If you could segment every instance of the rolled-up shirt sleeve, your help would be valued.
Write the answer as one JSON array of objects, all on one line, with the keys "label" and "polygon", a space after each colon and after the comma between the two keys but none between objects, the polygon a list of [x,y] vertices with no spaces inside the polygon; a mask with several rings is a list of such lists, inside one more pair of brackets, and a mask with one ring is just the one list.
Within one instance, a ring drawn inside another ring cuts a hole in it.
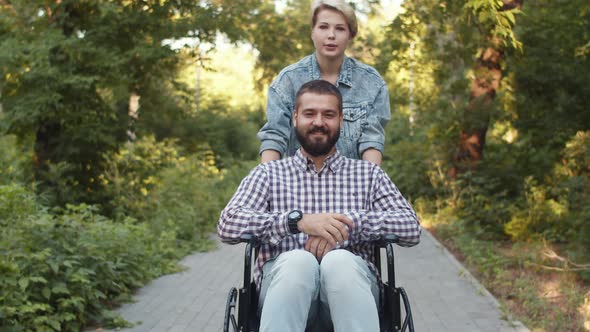
[{"label": "rolled-up shirt sleeve", "polygon": [[242,234],[249,234],[258,237],[261,241],[276,245],[286,236],[290,234],[288,230],[287,219],[287,213],[273,212],[268,212],[269,200],[269,186],[268,175],[263,165],[259,165],[242,181],[235,194],[221,213],[217,228],[218,235],[223,242],[230,243],[238,243]]},{"label": "rolled-up shirt sleeve", "polygon": [[267,121],[257,134],[258,139],[261,141],[260,149],[260,153],[266,150],[276,150],[283,156],[285,155],[290,137],[292,122],[292,107],[281,94],[277,86],[271,85],[268,90],[267,108],[266,111]]},{"label": "rolled-up shirt sleeve", "polygon": [[383,153],[384,149],[385,133],[385,128],[390,120],[391,118],[391,114],[389,96],[387,86],[384,81],[373,103],[373,108],[371,112],[367,117],[367,122],[362,131],[359,140],[359,155],[362,155],[364,151],[371,148],[376,149]]},{"label": "rolled-up shirt sleeve", "polygon": [[365,211],[349,211],[344,214],[354,221],[354,227],[351,238],[352,242],[360,242],[376,240],[388,234],[395,234],[399,239],[399,245],[409,247],[418,244],[420,240],[421,228],[417,215],[407,200],[403,197],[398,189],[395,185],[383,171],[377,168],[377,172],[371,205],[371,210]]}]

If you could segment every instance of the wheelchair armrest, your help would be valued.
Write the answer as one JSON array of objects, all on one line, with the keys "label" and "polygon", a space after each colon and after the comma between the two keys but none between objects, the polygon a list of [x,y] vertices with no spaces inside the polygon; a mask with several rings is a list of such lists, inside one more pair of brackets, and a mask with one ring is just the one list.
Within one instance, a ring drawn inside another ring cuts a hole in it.
[{"label": "wheelchair armrest", "polygon": [[244,285],[248,285],[251,280],[252,260],[258,256],[258,252],[260,248],[261,244],[260,240],[255,236],[251,234],[241,234],[239,241],[241,243],[246,243],[245,249],[244,262]]},{"label": "wheelchair armrest", "polygon": [[[386,272],[387,274],[388,284],[391,289],[395,289],[395,276],[394,255],[393,244],[399,243],[399,237],[394,234],[385,234],[380,239],[373,241],[374,247],[373,251],[374,255],[374,263],[376,267],[379,274],[383,278],[382,272]],[[386,257],[386,271],[382,271],[381,267],[381,248],[385,249]]]},{"label": "wheelchair armrest", "polygon": [[381,238],[375,241],[375,245],[381,248],[386,248],[388,244],[394,244],[399,242],[399,238],[397,235],[393,234],[386,234]]},{"label": "wheelchair armrest", "polygon": [[252,245],[253,247],[257,247],[261,244],[260,243],[259,239],[255,236],[251,234],[242,234],[240,237],[239,242],[248,243]]},{"label": "wheelchair armrest", "polygon": [[[258,254],[261,244],[260,240],[255,236],[251,234],[242,234],[239,239],[239,243],[246,243],[245,248],[244,260],[243,283],[242,287],[239,289],[238,304],[238,321],[237,325],[240,327],[239,331],[257,331],[258,329],[256,323],[253,323],[257,310],[257,303],[256,286],[252,278],[253,266],[252,266]],[[238,331],[238,329],[234,329],[234,331]]]}]

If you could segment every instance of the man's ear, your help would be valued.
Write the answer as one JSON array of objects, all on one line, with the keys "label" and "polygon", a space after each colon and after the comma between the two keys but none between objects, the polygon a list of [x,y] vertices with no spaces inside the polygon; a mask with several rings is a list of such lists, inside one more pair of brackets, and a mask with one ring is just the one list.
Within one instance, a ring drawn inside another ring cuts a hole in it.
[{"label": "man's ear", "polygon": [[293,114],[293,126],[295,127],[297,123],[297,121],[298,113],[296,109]]}]

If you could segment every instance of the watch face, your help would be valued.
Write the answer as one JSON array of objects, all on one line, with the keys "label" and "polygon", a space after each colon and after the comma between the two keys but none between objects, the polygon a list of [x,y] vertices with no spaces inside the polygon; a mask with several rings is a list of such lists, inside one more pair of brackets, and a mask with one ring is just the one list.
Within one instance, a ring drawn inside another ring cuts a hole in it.
[{"label": "watch face", "polygon": [[290,212],[288,216],[289,219],[296,219],[300,218],[301,214],[301,212],[296,210],[291,212]]}]

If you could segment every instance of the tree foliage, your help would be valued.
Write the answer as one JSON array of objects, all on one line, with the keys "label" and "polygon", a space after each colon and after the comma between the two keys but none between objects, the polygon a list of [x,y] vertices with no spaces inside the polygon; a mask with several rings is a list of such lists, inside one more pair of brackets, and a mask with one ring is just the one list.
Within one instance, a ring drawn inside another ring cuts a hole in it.
[{"label": "tree foliage", "polygon": [[[314,48],[311,38],[311,20],[310,11],[312,0],[291,0],[281,1],[281,6],[276,5],[279,1],[266,0],[252,18],[252,23],[245,27],[248,33],[248,41],[259,52],[256,65],[259,71],[257,79],[257,89],[264,89],[283,68],[299,60],[303,57],[314,52]],[[376,46],[372,41],[363,38],[362,34],[367,30],[367,26],[362,26],[364,22],[360,22],[360,37],[356,37],[351,48],[351,55],[363,60],[371,55],[363,53],[371,46]],[[348,2],[357,9],[357,13],[371,17],[379,7],[379,1],[371,0]]]},{"label": "tree foliage", "polygon": [[[588,133],[590,129],[589,94],[586,73],[590,71],[590,60],[584,50],[590,34],[590,20],[587,1],[523,1],[521,11],[506,7],[509,1],[406,1],[403,6],[405,11],[390,24],[381,46],[378,67],[389,82],[393,109],[399,110],[388,129],[383,166],[404,193],[412,198],[424,221],[435,227],[437,232],[460,247],[468,261],[480,260],[478,273],[490,279],[492,289],[506,289],[497,295],[513,312],[522,311],[520,319],[532,329],[557,330],[581,330],[589,319],[583,308],[589,294],[562,294],[564,306],[537,296],[537,285],[522,291],[497,284],[506,281],[521,283],[535,278],[532,274],[544,275],[544,270],[561,271],[559,276],[550,276],[573,286],[572,279],[586,287],[590,277],[587,267],[590,235],[588,202],[590,198],[589,150]],[[453,178],[446,171],[453,166],[460,134],[486,127],[484,152],[476,167],[464,169]],[[473,79],[478,77],[482,56],[490,46],[502,51],[494,66],[499,72],[493,97],[489,102],[472,105]],[[512,248],[526,247],[520,257],[484,258],[491,248]],[[510,277],[490,276],[506,269],[504,260],[513,261],[514,267],[506,271]],[[554,260],[542,254],[554,249]],[[482,248],[475,248],[474,243],[483,243]],[[514,14],[514,21],[505,8]]]},{"label": "tree foliage", "polygon": [[[281,69],[313,51],[308,17],[310,1],[148,0],[0,0],[0,246],[2,250],[0,292],[0,328],[22,329],[75,330],[90,320],[108,317],[106,302],[116,301],[145,280],[169,269],[171,260],[188,251],[210,231],[220,209],[246,171],[257,159],[256,131],[261,125],[263,112],[254,105],[213,93],[198,101],[185,69],[198,62],[202,70],[216,70],[206,57],[227,62],[233,55],[213,52],[221,32],[228,41],[249,43],[257,55],[254,81],[259,91],[241,91],[241,99],[262,91]],[[432,215],[452,226],[462,240],[475,238],[494,243],[545,241],[558,247],[568,259],[585,262],[590,251],[589,201],[590,197],[590,90],[585,73],[590,72],[590,5],[585,1],[518,0],[404,1],[402,13],[383,27],[376,20],[379,1],[354,1],[362,15],[360,32],[348,54],[376,67],[388,83],[393,113],[387,132],[383,166],[424,217]],[[229,89],[221,79],[204,80],[207,89]],[[452,175],[448,171],[464,160],[474,162]],[[587,281],[590,275],[584,270],[579,275]]]},{"label": "tree foliage", "polygon": [[69,197],[74,200],[95,198],[85,194],[99,191],[97,178],[104,166],[103,157],[107,152],[115,151],[128,139],[127,132],[133,119],[129,115],[129,100],[132,93],[145,98],[139,113],[159,113],[167,110],[174,111],[174,99],[153,97],[159,95],[160,87],[167,84],[178,87],[176,79],[184,62],[182,54],[172,47],[174,41],[188,36],[202,43],[213,43],[217,31],[224,32],[232,40],[244,37],[242,21],[258,2],[250,1],[235,5],[231,2],[217,1],[204,1],[197,4],[193,1],[104,1],[100,0],[24,1],[1,2],[0,32],[1,94],[5,116],[2,125],[4,131],[24,137],[35,137],[36,179],[51,186],[55,185],[47,175],[52,165],[65,165],[64,177],[69,178],[67,186],[78,186],[83,197]]},{"label": "tree foliage", "polygon": [[288,65],[295,62],[304,56],[313,52],[313,45],[310,38],[311,34],[309,11],[311,0],[286,1],[282,12],[277,12],[276,1],[266,1],[255,16],[252,25],[248,27],[250,43],[258,50],[257,65],[260,71],[258,83],[258,88],[262,89],[272,81],[279,71]]},{"label": "tree foliage", "polygon": [[[484,238],[519,240],[544,237],[553,243],[565,243],[569,238],[572,258],[590,249],[584,238],[589,237],[588,228],[584,226],[588,209],[580,202],[587,199],[590,183],[584,157],[588,147],[586,137],[590,122],[587,108],[589,91],[585,76],[579,74],[589,71],[590,60],[579,52],[590,31],[588,14],[583,1],[564,2],[544,1],[524,4],[516,26],[511,15],[503,10],[508,2],[474,1],[456,2],[423,1],[404,3],[405,12],[393,21],[386,33],[389,37],[384,40],[378,66],[384,70],[400,68],[395,75],[387,77],[391,85],[392,103],[399,105],[401,123],[391,124],[388,137],[391,143],[386,149],[385,167],[392,171],[394,180],[402,185],[404,190],[420,198],[451,199],[448,204],[456,211],[455,216],[476,235]],[[482,53],[489,46],[505,45],[499,65],[502,75],[491,102],[470,108],[473,78]],[[456,151],[459,133],[478,127],[487,127],[485,151],[477,169],[460,175],[454,180],[448,178],[446,172]],[[499,25],[510,28],[510,32],[497,30]],[[412,173],[409,169],[421,171],[422,177]],[[402,153],[405,160],[394,160]],[[500,44],[493,38],[503,38]]]},{"label": "tree foliage", "polygon": [[[205,248],[218,211],[245,171],[229,158],[253,157],[252,140],[231,136],[251,130],[256,122],[245,113],[241,119],[229,118],[223,104],[195,115],[193,95],[179,77],[185,66],[199,58],[199,47],[214,45],[217,33],[222,31],[231,42],[245,37],[248,19],[259,3],[255,1],[144,1],[88,0],[22,1],[0,1],[0,250],[3,254],[0,260],[0,331],[80,331],[89,323],[121,326],[126,323],[110,311],[113,305],[125,300],[133,290],[152,278],[175,269],[175,261],[190,251]],[[226,171],[218,169],[216,160],[227,157]],[[183,46],[185,36],[198,45]]]}]

